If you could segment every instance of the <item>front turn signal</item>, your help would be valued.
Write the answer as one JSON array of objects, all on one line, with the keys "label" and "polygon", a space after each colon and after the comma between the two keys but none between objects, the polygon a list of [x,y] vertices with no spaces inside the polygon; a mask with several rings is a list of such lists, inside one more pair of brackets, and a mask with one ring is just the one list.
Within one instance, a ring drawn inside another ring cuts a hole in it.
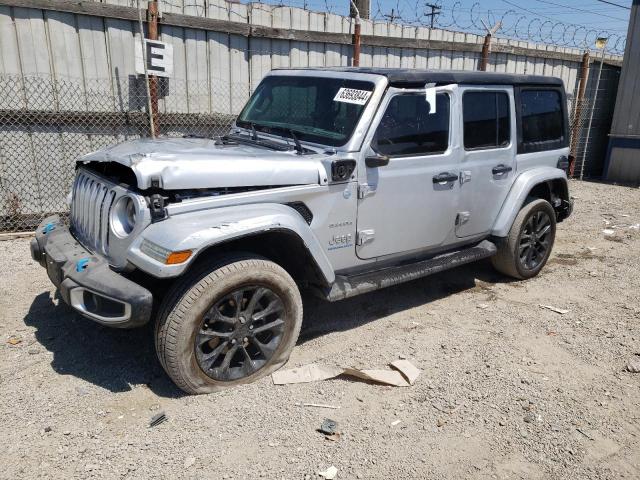
[{"label": "front turn signal", "polygon": [[166,257],[165,264],[170,265],[179,264],[183,263],[189,259],[192,254],[192,250],[186,250],[182,251],[172,252]]}]

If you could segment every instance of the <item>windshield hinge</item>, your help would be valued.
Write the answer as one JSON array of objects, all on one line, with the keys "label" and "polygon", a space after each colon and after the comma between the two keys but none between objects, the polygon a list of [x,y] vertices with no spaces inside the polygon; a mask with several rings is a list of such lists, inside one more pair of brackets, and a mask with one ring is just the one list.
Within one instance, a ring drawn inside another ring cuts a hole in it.
[{"label": "windshield hinge", "polygon": [[356,243],[360,246],[373,240],[375,236],[375,230],[373,229],[369,229],[365,230],[359,231],[357,233],[357,238]]},{"label": "windshield hinge", "polygon": [[368,184],[359,184],[358,187],[358,197],[359,199],[363,199],[370,195],[374,194],[376,190],[375,188]]}]

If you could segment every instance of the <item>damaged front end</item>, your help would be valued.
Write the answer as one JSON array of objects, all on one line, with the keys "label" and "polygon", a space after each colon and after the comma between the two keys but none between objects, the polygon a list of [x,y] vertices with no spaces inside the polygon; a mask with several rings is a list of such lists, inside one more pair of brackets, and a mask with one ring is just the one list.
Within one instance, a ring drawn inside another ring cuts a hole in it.
[{"label": "damaged front end", "polygon": [[199,138],[164,138],[160,139],[142,139],[123,143],[86,155],[79,160],[79,164],[88,164],[99,174],[120,176],[125,183],[143,190],[160,188],[169,191],[190,191],[231,189],[310,184],[317,184],[322,176],[323,167],[317,155],[299,155],[293,150],[269,149],[261,146]]},{"label": "damaged front end", "polygon": [[249,192],[291,186],[326,183],[326,173],[318,155],[299,156],[294,151],[285,149],[267,149],[261,146],[201,138],[161,139],[142,139],[123,143],[84,156],[78,162],[78,167],[141,195],[145,198],[153,223],[167,218],[166,205],[200,198]]},{"label": "damaged front end", "polygon": [[164,138],[160,139],[141,139],[116,145],[84,156],[77,163],[77,172],[70,199],[70,230],[77,240],[90,251],[107,259],[110,265],[119,271],[134,268],[131,262],[131,251],[139,251],[142,232],[152,224],[167,220],[173,213],[188,211],[193,204],[223,196],[294,187],[327,184],[326,171],[321,161],[322,154],[299,155],[293,150],[267,148],[235,142],[228,142],[199,138],[186,138],[178,139]]}]

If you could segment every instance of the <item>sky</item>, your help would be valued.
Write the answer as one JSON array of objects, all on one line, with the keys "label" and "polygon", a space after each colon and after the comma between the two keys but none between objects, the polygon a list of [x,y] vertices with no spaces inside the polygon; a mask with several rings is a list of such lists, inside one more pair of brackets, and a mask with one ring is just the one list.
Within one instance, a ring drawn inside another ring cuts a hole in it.
[{"label": "sky", "polygon": [[[428,24],[430,19],[421,13],[430,11],[426,4],[431,3],[441,6],[441,12],[436,19],[436,26],[449,29],[478,33],[482,28],[481,19],[488,23],[494,23],[504,18],[503,28],[498,35],[524,39],[529,36],[534,41],[562,44],[569,46],[577,46],[570,43],[592,44],[598,35],[608,36],[622,48],[626,34],[630,10],[595,0],[482,0],[371,0],[371,8],[372,16],[381,20],[385,19],[397,22]],[[339,14],[347,14],[348,0],[266,0],[271,3],[303,7],[318,11],[329,11]],[[633,0],[608,0],[623,7],[630,7]],[[563,25],[573,25],[566,29]]]}]

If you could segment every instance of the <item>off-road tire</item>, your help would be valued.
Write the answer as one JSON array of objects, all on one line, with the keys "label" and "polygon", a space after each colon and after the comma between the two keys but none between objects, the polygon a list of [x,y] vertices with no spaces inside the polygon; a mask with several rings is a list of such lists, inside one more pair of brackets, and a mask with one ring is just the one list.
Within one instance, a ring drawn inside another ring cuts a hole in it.
[{"label": "off-road tire", "polygon": [[[492,257],[492,263],[495,269],[508,276],[518,279],[526,279],[534,277],[539,273],[546,263],[553,247],[556,231],[556,217],[554,209],[548,201],[543,199],[530,199],[530,201],[524,205],[516,217],[513,223],[508,235],[499,246],[497,254]],[[538,212],[545,212],[548,216],[550,220],[549,241],[549,245],[541,261],[535,268],[529,269],[525,268],[518,257],[518,251],[522,235],[529,219]]]},{"label": "off-road tire", "polygon": [[[245,255],[233,255],[206,262],[183,277],[168,293],[160,309],[155,330],[156,351],[160,362],[169,376],[178,387],[189,394],[201,394],[215,392],[231,387],[252,382],[276,370],[286,363],[296,342],[301,328],[303,309],[299,288],[289,274],[278,265],[261,257]],[[198,364],[194,344],[205,312],[228,293],[244,285],[261,285],[270,289],[279,296],[284,306],[284,328],[282,340],[268,362],[253,374],[236,380],[218,381],[208,376]]]}]

